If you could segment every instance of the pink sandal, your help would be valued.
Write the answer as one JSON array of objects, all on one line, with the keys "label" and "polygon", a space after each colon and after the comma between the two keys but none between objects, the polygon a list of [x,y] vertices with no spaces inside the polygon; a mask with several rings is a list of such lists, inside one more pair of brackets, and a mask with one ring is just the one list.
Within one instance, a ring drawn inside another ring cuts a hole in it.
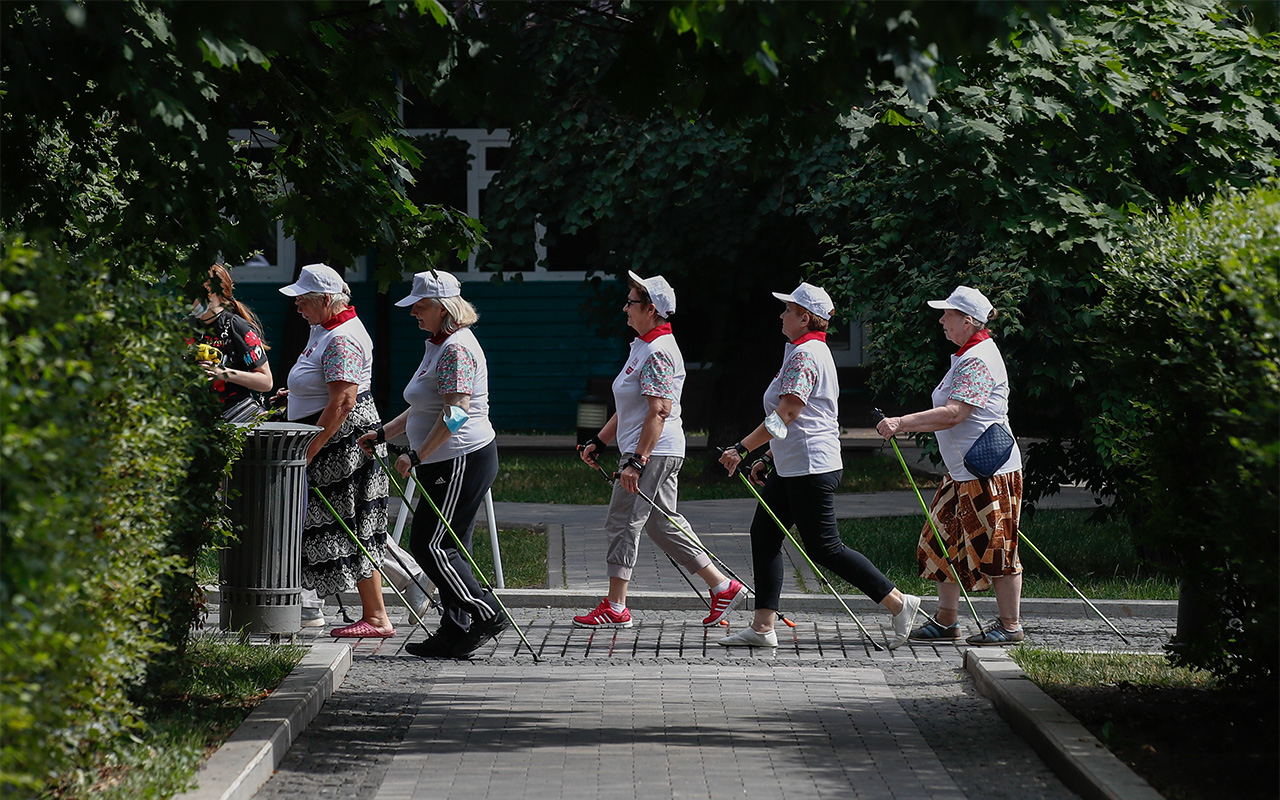
[{"label": "pink sandal", "polygon": [[393,628],[383,631],[362,619],[350,625],[332,630],[330,635],[336,638],[389,638],[395,636],[397,630]]}]

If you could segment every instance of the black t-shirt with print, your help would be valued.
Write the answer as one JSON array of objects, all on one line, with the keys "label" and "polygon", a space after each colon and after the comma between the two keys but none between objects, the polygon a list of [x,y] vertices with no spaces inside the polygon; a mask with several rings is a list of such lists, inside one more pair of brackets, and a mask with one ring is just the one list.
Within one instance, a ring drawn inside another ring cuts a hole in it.
[{"label": "black t-shirt with print", "polygon": [[[211,345],[223,354],[221,366],[231,369],[251,371],[267,362],[266,350],[260,335],[247,320],[225,309],[211,320],[197,323],[199,331],[195,342]],[[225,408],[230,407],[254,394],[250,389],[237,383],[216,379],[210,383],[212,390],[218,393]]]}]

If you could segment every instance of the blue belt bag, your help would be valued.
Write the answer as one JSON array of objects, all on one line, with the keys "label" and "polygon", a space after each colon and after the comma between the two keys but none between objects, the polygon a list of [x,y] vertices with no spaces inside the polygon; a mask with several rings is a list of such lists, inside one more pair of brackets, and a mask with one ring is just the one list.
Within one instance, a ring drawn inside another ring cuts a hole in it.
[{"label": "blue belt bag", "polygon": [[964,465],[972,474],[984,479],[992,477],[1008,460],[1011,455],[1015,442],[1014,438],[1002,424],[996,423],[988,427],[973,444],[963,458]]}]

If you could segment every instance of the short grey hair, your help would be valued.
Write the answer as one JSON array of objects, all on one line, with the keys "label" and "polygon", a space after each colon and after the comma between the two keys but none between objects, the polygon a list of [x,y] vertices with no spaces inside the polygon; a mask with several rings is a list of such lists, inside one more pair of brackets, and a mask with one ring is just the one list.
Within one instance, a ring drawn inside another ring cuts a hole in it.
[{"label": "short grey hair", "polygon": [[350,287],[344,281],[342,293],[334,293],[308,292],[301,296],[306,300],[318,303],[325,307],[330,316],[339,313],[349,305],[351,300]]},{"label": "short grey hair", "polygon": [[478,312],[472,304],[460,296],[453,296],[442,298],[433,298],[444,309],[446,316],[444,323],[445,333],[451,334],[462,328],[471,326],[477,322],[479,318]]}]

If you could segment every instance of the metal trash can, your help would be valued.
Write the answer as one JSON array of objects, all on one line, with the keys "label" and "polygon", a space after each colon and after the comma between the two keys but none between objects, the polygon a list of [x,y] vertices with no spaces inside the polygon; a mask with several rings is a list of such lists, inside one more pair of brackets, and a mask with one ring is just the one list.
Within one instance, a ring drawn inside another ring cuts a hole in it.
[{"label": "metal trash can", "polygon": [[301,625],[301,534],[307,502],[306,449],[321,427],[291,423],[269,422],[256,425],[247,434],[244,449],[227,482],[229,516],[239,537],[220,553],[220,603],[219,624],[221,629],[272,634],[299,632]]}]

